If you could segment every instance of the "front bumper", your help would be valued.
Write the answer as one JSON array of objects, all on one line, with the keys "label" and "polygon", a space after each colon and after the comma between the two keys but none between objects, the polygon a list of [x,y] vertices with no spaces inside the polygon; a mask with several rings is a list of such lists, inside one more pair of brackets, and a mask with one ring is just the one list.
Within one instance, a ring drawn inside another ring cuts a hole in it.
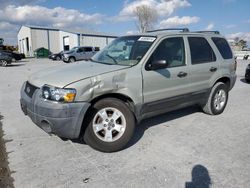
[{"label": "front bumper", "polygon": [[21,100],[20,98],[21,107],[25,115],[28,115],[34,123],[44,130],[45,132],[57,135],[64,138],[69,138],[71,139],[78,138],[80,133],[84,117],[86,112],[90,105],[90,104],[86,102],[68,103],[61,103],[45,100],[47,99],[42,98],[41,94],[41,89],[36,89],[31,97],[26,94],[25,89],[27,81],[22,85],[21,94]]},{"label": "front bumper", "polygon": [[62,60],[63,58],[63,62],[69,62],[69,58],[67,57],[63,57]]}]

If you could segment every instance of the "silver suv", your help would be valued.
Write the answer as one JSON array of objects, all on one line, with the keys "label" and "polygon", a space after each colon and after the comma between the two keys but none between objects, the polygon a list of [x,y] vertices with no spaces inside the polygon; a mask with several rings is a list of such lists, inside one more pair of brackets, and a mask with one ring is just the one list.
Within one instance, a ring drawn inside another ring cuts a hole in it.
[{"label": "silver suv", "polygon": [[64,53],[62,56],[63,61],[67,63],[71,63],[79,60],[86,60],[90,59],[93,55],[95,55],[96,52],[100,50],[99,49],[98,47],[84,46],[82,47],[75,47],[73,48],[69,51]]},{"label": "silver suv", "polygon": [[106,152],[113,152],[123,149],[132,137],[135,127],[142,119],[147,118],[170,111],[193,105],[199,105],[205,113],[213,115],[221,114],[225,109],[228,99],[228,93],[234,86],[236,79],[236,64],[231,50],[225,38],[217,32],[189,32],[187,28],[176,32],[170,32],[166,30],[158,30],[138,35],[124,36],[114,40],[111,44],[84,63],[77,63],[67,66],[61,66],[32,75],[23,85],[21,92],[21,106],[24,112],[40,127],[47,132],[66,138],[83,138],[85,142],[95,149]]}]

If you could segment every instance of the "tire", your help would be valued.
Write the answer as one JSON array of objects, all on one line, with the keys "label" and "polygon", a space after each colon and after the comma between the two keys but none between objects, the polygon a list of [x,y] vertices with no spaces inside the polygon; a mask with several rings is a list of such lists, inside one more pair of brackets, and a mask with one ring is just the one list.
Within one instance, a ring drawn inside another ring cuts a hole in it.
[{"label": "tire", "polygon": [[56,58],[57,61],[61,60],[61,59],[58,55]]},{"label": "tire", "polygon": [[68,62],[71,63],[73,63],[77,60],[73,57],[70,57]]},{"label": "tire", "polygon": [[8,64],[9,63],[5,60],[0,60],[0,63],[2,67],[6,67]]},{"label": "tire", "polygon": [[228,89],[227,85],[221,82],[217,82],[213,87],[211,90],[211,91],[206,104],[203,107],[203,111],[208,114],[212,115],[216,115],[221,114],[224,110],[227,104],[228,98]]},{"label": "tire", "polygon": [[128,107],[124,102],[118,99],[114,98],[107,98],[101,100],[94,104],[88,114],[90,118],[86,121],[87,127],[83,136],[84,141],[91,147],[97,150],[104,152],[113,152],[118,151],[124,148],[128,143],[132,137],[134,132],[135,126],[135,120],[134,115]]},{"label": "tire", "polygon": [[250,79],[246,79],[244,80],[248,83],[250,83]]}]

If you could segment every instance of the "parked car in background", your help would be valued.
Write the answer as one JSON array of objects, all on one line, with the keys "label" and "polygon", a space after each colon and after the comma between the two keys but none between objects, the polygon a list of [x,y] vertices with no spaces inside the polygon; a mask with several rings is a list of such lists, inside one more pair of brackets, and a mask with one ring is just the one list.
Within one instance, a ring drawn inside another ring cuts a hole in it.
[{"label": "parked car in background", "polygon": [[87,60],[91,58],[98,50],[99,52],[99,47],[83,46],[85,47],[75,47],[73,48],[69,51],[64,53],[63,56],[63,61],[67,63],[71,63],[79,60]]},{"label": "parked car in background", "polygon": [[0,52],[0,66],[6,67],[9,63],[10,65],[12,61],[12,56],[8,53],[1,51]]},{"label": "parked car in background", "polygon": [[61,52],[49,55],[49,59],[60,61],[58,60],[62,60],[62,56],[65,52],[66,51],[61,51]]},{"label": "parked car in background", "polygon": [[22,59],[23,59],[23,54],[17,53],[19,52],[15,52],[4,50],[0,51],[3,52],[7,53],[5,54],[10,54],[8,55],[12,57],[12,61],[18,61]]},{"label": "parked car in background", "polygon": [[250,64],[248,64],[248,65],[245,72],[245,79],[247,83],[250,83]]}]

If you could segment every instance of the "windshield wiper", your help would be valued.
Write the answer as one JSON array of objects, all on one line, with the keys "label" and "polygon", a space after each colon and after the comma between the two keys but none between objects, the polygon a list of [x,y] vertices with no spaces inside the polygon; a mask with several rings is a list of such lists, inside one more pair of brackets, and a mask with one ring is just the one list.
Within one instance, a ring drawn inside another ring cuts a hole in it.
[{"label": "windshield wiper", "polygon": [[113,57],[108,54],[105,55],[110,58],[114,61],[115,64],[118,64],[117,60]]},{"label": "windshield wiper", "polygon": [[89,60],[96,63],[104,64],[109,65],[114,65],[112,64],[103,62],[94,60],[91,58]]}]

